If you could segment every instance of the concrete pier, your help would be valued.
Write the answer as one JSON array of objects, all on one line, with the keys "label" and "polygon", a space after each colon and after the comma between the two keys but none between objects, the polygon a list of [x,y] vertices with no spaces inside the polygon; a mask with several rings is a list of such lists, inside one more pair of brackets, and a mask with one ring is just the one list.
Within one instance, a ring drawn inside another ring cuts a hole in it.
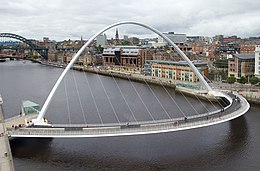
[{"label": "concrete pier", "polygon": [[3,101],[0,95],[0,171],[14,171],[14,169],[12,155],[10,147],[8,135],[6,133],[4,120],[2,107]]}]

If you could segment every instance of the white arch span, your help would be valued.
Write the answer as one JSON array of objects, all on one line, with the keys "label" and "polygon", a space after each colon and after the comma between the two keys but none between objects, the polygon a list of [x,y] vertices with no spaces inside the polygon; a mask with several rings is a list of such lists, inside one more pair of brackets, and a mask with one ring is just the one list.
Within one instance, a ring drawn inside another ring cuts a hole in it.
[{"label": "white arch span", "polygon": [[106,27],[98,32],[88,40],[74,56],[70,62],[64,70],[58,79],[47,98],[37,118],[32,121],[36,125],[41,125],[43,122],[43,118],[56,91],[58,87],[68,71],[76,61],[87,46],[89,46],[92,41],[99,35],[108,30],[114,27],[121,25],[129,24],[138,25],[148,29],[160,36],[164,39],[171,45],[172,45],[177,52],[188,64],[196,74],[199,78],[200,81],[208,92],[209,93],[215,96],[219,96],[224,97],[228,99],[231,106],[232,100],[229,96],[228,96],[222,93],[214,91],[212,89],[209,85],[205,80],[198,70],[184,53],[179,49],[177,45],[159,31],[152,27],[142,23],[133,21],[125,21],[121,22],[115,23]]}]

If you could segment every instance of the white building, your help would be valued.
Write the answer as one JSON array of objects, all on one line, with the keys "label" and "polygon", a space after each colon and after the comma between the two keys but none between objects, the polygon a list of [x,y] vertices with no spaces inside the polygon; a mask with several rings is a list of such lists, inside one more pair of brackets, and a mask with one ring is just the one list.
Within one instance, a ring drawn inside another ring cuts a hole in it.
[{"label": "white building", "polygon": [[257,45],[255,48],[255,76],[259,78],[260,78],[260,45]]},{"label": "white building", "polygon": [[96,40],[96,44],[97,48],[99,45],[104,48],[106,48],[108,44],[107,42],[107,38],[106,34],[102,35],[104,34],[101,34],[97,36]]},{"label": "white building", "polygon": [[116,65],[125,66],[129,65],[136,66],[138,67],[142,65],[141,52],[141,51],[140,47],[136,46],[114,46],[116,47],[108,48],[104,49],[103,54],[103,61],[104,65]]},{"label": "white building", "polygon": [[162,47],[168,44],[164,43],[166,42],[159,42],[153,41],[149,41],[148,43],[148,47],[152,48],[151,47],[157,48]]},{"label": "white building", "polygon": [[[171,32],[167,33],[162,33],[166,36],[172,41],[176,44],[182,44],[187,42],[187,38],[186,34],[175,34],[174,32]],[[159,37],[158,40],[158,42],[167,42],[161,37]]]}]

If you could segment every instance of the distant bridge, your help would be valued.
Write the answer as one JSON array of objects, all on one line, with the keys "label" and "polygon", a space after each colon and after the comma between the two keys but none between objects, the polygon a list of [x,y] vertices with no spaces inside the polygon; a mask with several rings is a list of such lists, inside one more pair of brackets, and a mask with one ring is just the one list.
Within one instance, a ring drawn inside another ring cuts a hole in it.
[{"label": "distant bridge", "polygon": [[18,35],[10,33],[0,33],[0,37],[3,37],[12,38],[23,42],[29,46],[29,48],[13,47],[8,47],[0,46],[0,49],[29,49],[37,51],[44,59],[48,59],[48,49],[43,47],[39,47],[39,46],[35,44],[30,40]]}]

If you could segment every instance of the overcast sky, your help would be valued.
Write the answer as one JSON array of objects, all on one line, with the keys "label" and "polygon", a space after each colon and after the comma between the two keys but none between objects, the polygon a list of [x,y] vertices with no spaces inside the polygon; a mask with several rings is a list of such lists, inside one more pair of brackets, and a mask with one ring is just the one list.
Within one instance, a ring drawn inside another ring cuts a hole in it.
[{"label": "overcast sky", "polygon": [[[176,33],[185,33],[188,35],[196,35],[213,36],[218,34],[229,35],[237,35],[241,37],[260,36],[260,1],[258,0],[162,0],[69,0],[2,0],[0,4],[0,32],[7,32],[19,34],[27,38],[42,39],[42,37],[48,37],[52,40],[79,39],[82,35],[84,39],[88,39],[98,31],[108,25],[120,21],[130,20],[142,22],[152,26],[162,32],[174,31]],[[150,32],[137,26],[124,26],[119,28],[120,37],[126,34],[130,36],[142,34],[150,34]],[[115,29],[107,33],[110,37],[114,35]]]}]

